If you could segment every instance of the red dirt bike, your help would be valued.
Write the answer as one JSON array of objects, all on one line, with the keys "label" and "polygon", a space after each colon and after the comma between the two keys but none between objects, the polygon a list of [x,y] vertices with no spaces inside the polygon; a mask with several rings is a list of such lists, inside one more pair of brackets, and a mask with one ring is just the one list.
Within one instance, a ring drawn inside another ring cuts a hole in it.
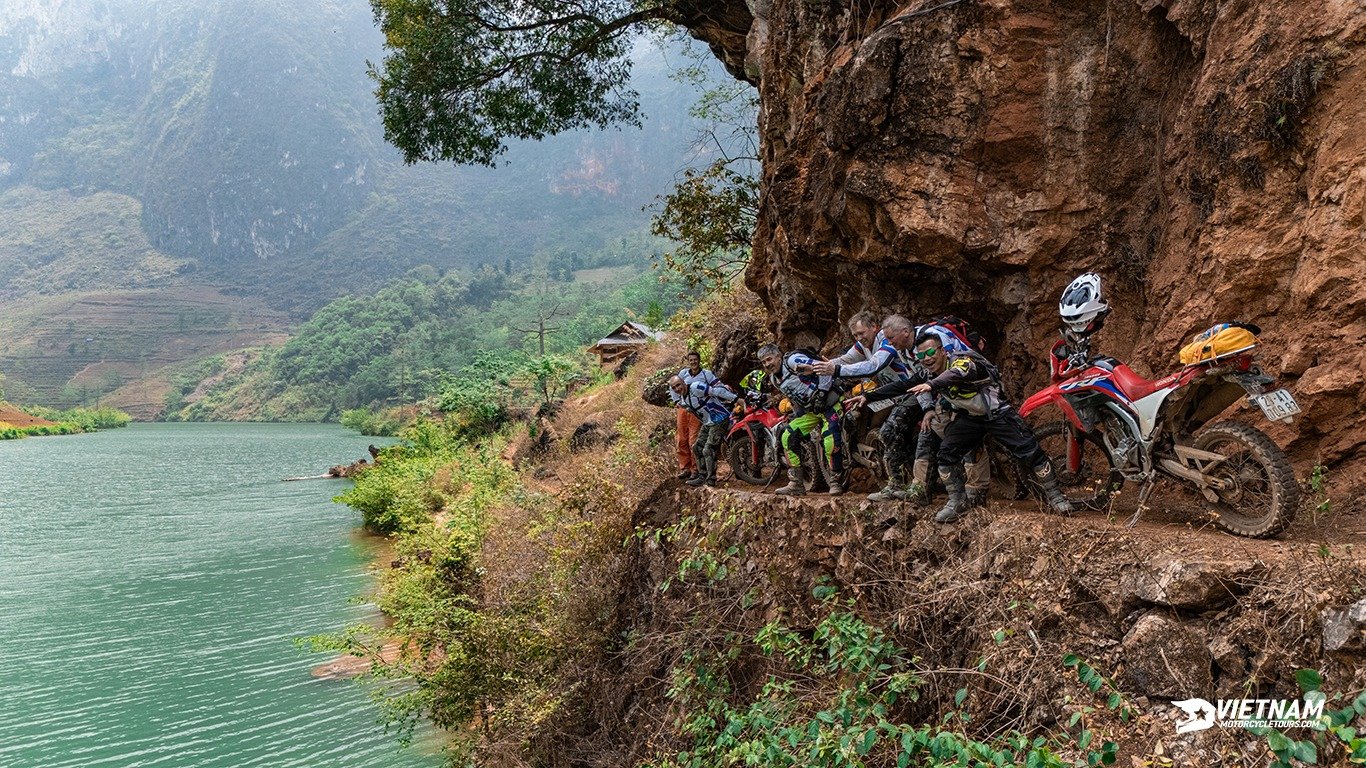
[{"label": "red dirt bike", "polygon": [[[751,485],[770,486],[788,469],[787,455],[782,446],[782,436],[789,418],[781,409],[748,398],[735,409],[733,425],[721,448],[735,478]],[[800,447],[803,462],[808,466],[816,466],[818,461],[815,449],[808,441],[802,441]],[[824,481],[821,472],[807,473],[805,484],[808,491],[816,490]]]},{"label": "red dirt bike", "polygon": [[1271,421],[1287,421],[1301,409],[1285,389],[1266,391],[1275,381],[1258,367],[1251,347],[1192,364],[1155,381],[1147,380],[1116,359],[1091,355],[1087,341],[1070,355],[1060,355],[1061,340],[1050,355],[1053,384],[1028,398],[1019,411],[1027,417],[1045,405],[1057,405],[1065,419],[1034,430],[1055,463],[1064,492],[1073,504],[1099,510],[1125,481],[1139,482],[1138,507],[1128,524],[1136,523],[1158,478],[1166,477],[1198,492],[1216,526],[1230,533],[1257,538],[1272,537],[1292,524],[1299,502],[1299,489],[1289,459],[1262,430],[1236,421],[1209,422],[1245,396]]},{"label": "red dirt bike", "polygon": [[734,421],[722,447],[723,452],[735,478],[753,485],[771,485],[776,479],[778,474],[786,470],[787,464],[784,451],[781,446],[781,433],[787,423],[787,417],[777,408],[747,399],[736,411]]}]

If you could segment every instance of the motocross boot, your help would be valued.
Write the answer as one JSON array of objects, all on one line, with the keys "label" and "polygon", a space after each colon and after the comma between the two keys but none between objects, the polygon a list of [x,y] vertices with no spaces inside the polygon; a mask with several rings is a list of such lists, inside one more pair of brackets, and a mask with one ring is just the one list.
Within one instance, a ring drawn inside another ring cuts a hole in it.
[{"label": "motocross boot", "polygon": [[878,491],[868,495],[868,501],[881,502],[895,500],[901,498],[904,492],[890,481],[887,486]]},{"label": "motocross boot", "polygon": [[905,498],[904,479],[901,472],[889,466],[889,472],[883,488],[869,495],[868,500],[875,502],[882,502],[894,500],[901,500]]},{"label": "motocross boot", "polygon": [[984,506],[987,500],[987,488],[968,488],[966,491],[966,502],[969,508],[976,508]]},{"label": "motocross boot", "polygon": [[967,503],[965,487],[965,476],[962,467],[957,465],[950,467],[939,467],[939,476],[948,494],[948,499],[945,504],[936,514],[934,520],[939,523],[948,523],[956,521],[966,513],[969,508]]},{"label": "motocross boot", "polygon": [[686,481],[685,484],[696,488],[709,483],[714,484],[715,470],[714,458],[710,457],[704,453],[698,456],[697,462],[698,466],[698,470],[694,477]]},{"label": "motocross boot", "polygon": [[830,466],[828,461],[821,460],[821,471],[827,485],[829,495],[834,496],[843,495],[844,489],[834,469]]},{"label": "motocross boot", "polygon": [[1073,507],[1067,498],[1062,493],[1051,461],[1045,461],[1034,467],[1032,471],[1035,479],[1044,491],[1045,498],[1054,513],[1064,515],[1072,515]]},{"label": "motocross boot", "polygon": [[804,496],[806,492],[805,483],[805,466],[794,466],[787,469],[789,481],[787,485],[776,490],[776,494],[791,496]]}]

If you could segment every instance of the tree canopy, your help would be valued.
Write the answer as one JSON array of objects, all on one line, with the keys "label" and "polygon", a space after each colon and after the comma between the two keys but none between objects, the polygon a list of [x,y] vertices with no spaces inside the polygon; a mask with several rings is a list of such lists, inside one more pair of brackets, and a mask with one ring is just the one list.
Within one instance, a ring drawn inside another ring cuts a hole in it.
[{"label": "tree canopy", "polygon": [[628,87],[630,63],[627,54],[632,33],[646,23],[677,20],[677,6],[669,0],[371,0],[388,51],[380,65],[372,68],[387,139],[404,153],[407,162],[449,160],[461,163],[492,165],[511,139],[536,139],[577,128],[635,122],[638,118],[637,94]]}]

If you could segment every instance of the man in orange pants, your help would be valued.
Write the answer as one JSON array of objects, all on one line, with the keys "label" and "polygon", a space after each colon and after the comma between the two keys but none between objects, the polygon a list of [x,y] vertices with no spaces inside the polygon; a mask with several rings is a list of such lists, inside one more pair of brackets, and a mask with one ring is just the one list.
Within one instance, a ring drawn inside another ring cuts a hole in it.
[{"label": "man in orange pants", "polygon": [[[670,386],[669,395],[677,410],[676,425],[676,450],[680,469],[679,478],[685,480],[693,478],[698,471],[691,448],[700,433],[701,421],[683,405],[681,400]],[[700,355],[697,351],[689,351],[685,356],[685,367],[679,371],[676,377],[689,387],[693,381],[702,381],[709,386],[719,381],[714,373],[702,367]]]},{"label": "man in orange pants", "polygon": [[700,419],[686,408],[680,406],[676,408],[677,413],[676,424],[676,449],[680,470],[678,477],[685,480],[690,479],[696,475],[697,467],[692,450],[692,446],[699,434],[701,425]]}]

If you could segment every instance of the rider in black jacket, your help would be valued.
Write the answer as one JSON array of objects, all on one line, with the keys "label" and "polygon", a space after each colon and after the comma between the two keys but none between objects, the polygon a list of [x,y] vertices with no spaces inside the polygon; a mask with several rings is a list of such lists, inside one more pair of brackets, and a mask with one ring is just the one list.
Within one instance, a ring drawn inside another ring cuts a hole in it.
[{"label": "rider in black jacket", "polygon": [[963,461],[989,434],[1015,458],[1031,469],[1035,480],[1041,486],[1052,509],[1060,514],[1071,514],[1071,505],[1061,492],[1051,463],[1031,430],[1004,396],[997,369],[984,356],[974,351],[945,352],[941,338],[931,333],[923,333],[916,338],[915,356],[935,377],[908,389],[913,394],[933,394],[939,403],[953,410],[953,419],[945,429],[938,455],[939,475],[949,494],[948,501],[935,517],[936,522],[953,522],[968,509]]}]

